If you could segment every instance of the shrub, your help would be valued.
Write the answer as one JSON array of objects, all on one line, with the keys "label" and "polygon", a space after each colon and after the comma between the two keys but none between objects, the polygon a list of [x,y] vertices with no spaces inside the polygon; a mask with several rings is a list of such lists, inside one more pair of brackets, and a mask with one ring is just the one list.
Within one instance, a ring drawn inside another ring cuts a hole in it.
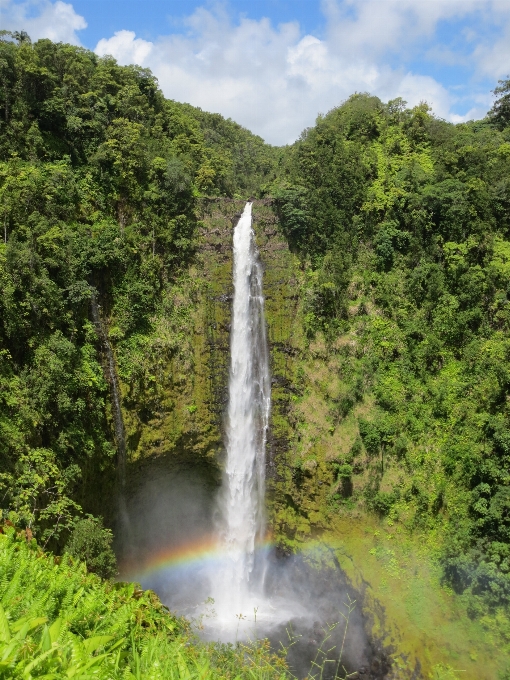
[{"label": "shrub", "polygon": [[88,571],[107,579],[114,577],[117,572],[116,558],[111,546],[113,538],[112,532],[103,526],[102,519],[90,515],[86,518],[76,521],[74,529],[67,543],[65,550],[73,557],[86,563]]},{"label": "shrub", "polygon": [[393,505],[397,499],[395,492],[388,492],[378,491],[374,497],[371,502],[372,508],[380,515],[384,516],[388,515]]},{"label": "shrub", "polygon": [[372,423],[361,418],[359,420],[359,429],[361,438],[366,449],[369,455],[374,455],[378,452],[380,445],[380,433],[377,427]]}]

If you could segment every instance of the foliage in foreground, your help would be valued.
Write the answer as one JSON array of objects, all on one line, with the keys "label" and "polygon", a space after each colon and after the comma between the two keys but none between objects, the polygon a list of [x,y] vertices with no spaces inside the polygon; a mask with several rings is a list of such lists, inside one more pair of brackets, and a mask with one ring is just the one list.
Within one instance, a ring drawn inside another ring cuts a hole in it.
[{"label": "foliage in foreground", "polygon": [[250,678],[264,680],[286,677],[285,665],[281,659],[272,655],[265,643],[249,647],[242,645],[201,644],[192,635],[187,622],[172,616],[152,592],[139,590],[135,584],[112,583],[88,573],[82,563],[75,562],[68,556],[56,558],[41,552],[34,539],[28,542],[24,531],[17,535],[13,527],[5,526],[0,537],[0,678],[79,678],[155,680],[163,679],[188,680],[211,678]]}]

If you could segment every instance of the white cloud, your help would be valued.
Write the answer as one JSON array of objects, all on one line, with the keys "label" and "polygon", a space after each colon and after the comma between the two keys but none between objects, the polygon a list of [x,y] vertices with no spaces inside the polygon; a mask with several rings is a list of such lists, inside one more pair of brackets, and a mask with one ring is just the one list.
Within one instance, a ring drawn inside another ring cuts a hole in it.
[{"label": "white cloud", "polygon": [[[397,11],[402,2],[395,0],[358,0],[358,15],[345,20],[346,3],[341,7],[331,0],[325,6],[329,30],[323,41],[312,35],[301,36],[297,23],[282,24],[274,28],[266,18],[257,21],[241,18],[238,24],[232,24],[224,12],[201,8],[188,18],[189,34],[164,36],[153,42],[140,39],[132,32],[122,30],[109,39],[102,39],[95,48],[98,54],[111,54],[122,63],[135,62],[153,69],[166,96],[229,116],[272,143],[279,144],[293,141],[305,127],[313,124],[318,112],[326,112],[356,91],[369,91],[385,100],[402,95],[412,106],[426,99],[440,116],[448,117],[452,99],[448,91],[432,78],[388,67],[377,55],[388,49],[388,42],[401,35],[408,23]],[[392,34],[365,54],[364,47],[378,24],[381,34],[381,15],[375,10],[384,4],[386,23],[383,27]],[[424,30],[429,32],[437,16],[429,11]],[[414,9],[411,19],[416,34],[417,30]],[[406,1],[406,11],[412,6]]]},{"label": "white cloud", "polygon": [[137,39],[135,32],[126,30],[116,31],[112,38],[108,39],[101,39],[96,46],[95,51],[99,56],[112,55],[121,63],[135,63],[140,65],[149,58],[153,49],[153,43],[141,39]]},{"label": "white cloud", "polygon": [[503,34],[498,40],[491,42],[488,41],[477,46],[474,53],[477,63],[478,71],[483,75],[495,78],[502,78],[510,74],[510,23],[505,26]]},{"label": "white cloud", "polygon": [[[253,20],[243,17],[233,22],[224,5],[196,9],[185,21],[186,32],[161,36],[153,41],[141,39],[132,31],[120,30],[98,42],[95,50],[99,55],[112,54],[121,64],[135,63],[150,67],[158,78],[165,95],[232,118],[272,143],[280,144],[293,141],[305,127],[313,124],[318,112],[326,112],[356,91],[368,91],[386,100],[401,95],[411,106],[425,99],[439,116],[455,121],[484,114],[490,105],[476,100],[477,85],[469,95],[444,86],[433,77],[413,72],[403,64],[426,56],[437,64],[468,66],[474,77],[494,79],[505,75],[510,68],[510,0],[322,0],[326,26],[323,36],[303,35],[296,21],[273,26],[268,19]],[[14,0],[0,0],[1,20],[18,29],[22,26],[36,37],[45,36],[77,43],[76,31],[85,27],[85,20],[74,12],[72,5],[48,0],[29,0],[24,4],[13,4]],[[447,45],[437,39],[438,26],[448,21],[464,21]],[[39,7],[39,15],[32,19],[28,8]],[[471,108],[465,115],[458,114],[460,107]]]},{"label": "white cloud", "polygon": [[2,29],[16,31],[25,30],[33,40],[48,38],[56,42],[63,42],[77,45],[81,44],[75,31],[83,30],[88,26],[84,18],[76,13],[72,5],[58,0],[54,4],[48,0],[31,0],[21,3],[15,3],[11,0],[0,0],[0,25]]},{"label": "white cloud", "polygon": [[342,0],[323,0],[323,7],[328,20],[328,38],[342,53],[353,52],[362,55],[368,59],[378,58],[392,52],[402,56],[416,48],[423,40],[431,38],[435,32],[438,22],[454,18],[461,18],[477,10],[482,11],[491,0]]},{"label": "white cloud", "polygon": [[451,122],[456,124],[466,122],[472,120],[476,120],[484,116],[487,111],[488,107],[483,108],[477,107],[473,107],[463,115],[453,114],[450,115],[449,118]]}]

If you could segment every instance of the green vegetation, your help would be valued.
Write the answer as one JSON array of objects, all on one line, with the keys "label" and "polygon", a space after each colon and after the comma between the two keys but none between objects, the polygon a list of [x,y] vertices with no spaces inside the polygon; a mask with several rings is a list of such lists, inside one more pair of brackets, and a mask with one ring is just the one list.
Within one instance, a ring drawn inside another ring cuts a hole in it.
[{"label": "green vegetation", "polygon": [[90,515],[86,518],[76,520],[74,528],[65,547],[65,552],[74,558],[85,563],[88,571],[106,579],[112,578],[117,574],[115,554],[112,549],[113,536],[112,531],[103,527],[102,519]]},{"label": "green vegetation", "polygon": [[266,680],[281,678],[285,673],[285,665],[281,658],[270,653],[265,643],[250,645],[197,644],[186,621],[175,618],[163,607],[153,592],[141,590],[134,584],[104,582],[94,574],[88,574],[84,565],[67,556],[56,558],[46,555],[24,531],[18,534],[6,524],[0,537],[0,678],[84,678],[125,679],[172,678],[176,680],[247,678]]},{"label": "green vegetation", "polygon": [[[472,631],[489,630],[492,648],[508,649],[510,638],[510,339],[510,153],[509,80],[502,81],[495,91],[499,98],[486,120],[454,125],[435,118],[425,104],[410,110],[401,99],[387,103],[360,93],[321,118],[291,147],[276,150],[229,119],[165,99],[148,69],[125,67],[80,48],[3,32],[0,37],[0,484],[2,515],[23,531],[1,535],[0,673],[81,675],[97,670],[97,677],[237,677],[243,659],[255,659],[252,671],[272,678],[281,668],[263,646],[248,650],[195,645],[185,625],[166,613],[153,595],[99,579],[116,575],[111,530],[118,473],[136,474],[137,460],[171,454],[206,464],[213,484],[220,441],[221,404],[226,377],[231,270],[229,228],[246,197],[256,194],[255,225],[266,272],[267,311],[273,368],[270,501],[274,535],[287,550],[326,530],[348,526],[368,558],[391,576],[409,574],[396,557],[420,543],[434,563],[434,580],[472,621]],[[355,532],[376,523],[401,547],[395,551],[377,538],[372,546]],[[448,666],[436,665],[437,677],[449,677]]]},{"label": "green vegetation", "polygon": [[[25,34],[0,35],[0,313],[0,477],[2,516],[23,530],[18,539],[11,528],[1,540],[0,674],[4,677],[89,677],[182,678],[279,677],[285,671],[282,660],[271,655],[265,642],[251,647],[206,646],[196,643],[186,625],[167,614],[154,594],[140,592],[136,586],[100,581],[117,573],[110,532],[93,513],[113,520],[118,473],[127,445],[128,461],[152,453],[154,420],[158,421],[157,439],[181,450],[197,445],[202,456],[217,444],[217,435],[202,411],[209,387],[207,367],[196,364],[205,348],[195,347],[194,324],[202,323],[201,288],[214,290],[217,281],[203,282],[193,269],[201,259],[203,198],[250,193],[269,178],[276,151],[230,120],[164,99],[151,72],[137,67],[119,67],[112,58],[101,59],[87,50],[42,40],[33,45]],[[115,387],[121,397],[120,433],[114,398]],[[60,559],[41,553],[41,548],[65,555]],[[161,423],[161,402],[169,417]],[[199,445],[191,438],[201,431]]]},{"label": "green vegetation", "polygon": [[[95,509],[89,491],[101,476],[115,485],[116,437],[109,388],[113,384],[104,342],[113,345],[120,377],[129,387],[125,405],[135,411],[137,422],[147,422],[159,406],[154,374],[175,355],[189,353],[189,338],[184,341],[195,294],[185,278],[197,244],[199,199],[203,193],[228,196],[238,191],[251,191],[270,170],[273,151],[259,139],[231,121],[164,99],[151,72],[137,67],[119,67],[112,58],[100,59],[90,51],[41,39],[33,45],[25,34],[3,34],[0,44],[0,216],[4,238],[0,248],[0,483],[4,508],[10,510],[13,523],[27,527],[51,549],[62,549],[82,505]],[[98,319],[90,310],[97,303]]]},{"label": "green vegetation", "polygon": [[[284,541],[302,540],[313,527],[325,529],[337,513],[355,515],[367,510],[413,533],[421,533],[442,564],[444,581],[465,599],[469,617],[493,616],[503,640],[508,642],[508,607],[510,603],[510,447],[509,374],[510,138],[504,94],[485,121],[455,125],[436,119],[424,104],[409,110],[401,99],[384,104],[375,97],[359,94],[317,121],[287,153],[276,183],[270,186],[283,233],[302,263],[301,312],[305,338],[298,341],[304,360],[291,378],[303,391],[293,404],[289,419],[295,423],[283,476],[297,513],[281,502],[277,512]],[[310,433],[318,416],[311,399],[318,395],[325,411],[323,424]],[[317,479],[327,482],[328,494],[317,490]],[[508,92],[507,81],[496,92]]]},{"label": "green vegetation", "polygon": [[510,123],[510,79],[500,80],[494,91],[495,95],[500,95],[489,113],[489,118],[499,129],[504,130]]}]

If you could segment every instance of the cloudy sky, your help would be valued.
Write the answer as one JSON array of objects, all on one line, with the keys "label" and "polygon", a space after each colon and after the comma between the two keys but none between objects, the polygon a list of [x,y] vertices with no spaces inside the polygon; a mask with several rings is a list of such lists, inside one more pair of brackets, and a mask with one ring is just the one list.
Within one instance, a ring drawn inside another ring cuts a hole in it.
[{"label": "cloudy sky", "polygon": [[313,124],[318,113],[325,113],[355,91],[370,91],[386,101],[401,95],[411,106],[425,99],[438,116],[455,122],[482,117],[491,105],[494,85],[510,73],[510,0],[220,0],[77,0],[70,2],[43,0],[0,0],[0,28],[27,31],[34,40],[43,37],[85,46],[100,55],[111,54],[122,64],[135,63],[152,68],[166,96],[229,116],[275,145],[293,141],[304,128]]}]

